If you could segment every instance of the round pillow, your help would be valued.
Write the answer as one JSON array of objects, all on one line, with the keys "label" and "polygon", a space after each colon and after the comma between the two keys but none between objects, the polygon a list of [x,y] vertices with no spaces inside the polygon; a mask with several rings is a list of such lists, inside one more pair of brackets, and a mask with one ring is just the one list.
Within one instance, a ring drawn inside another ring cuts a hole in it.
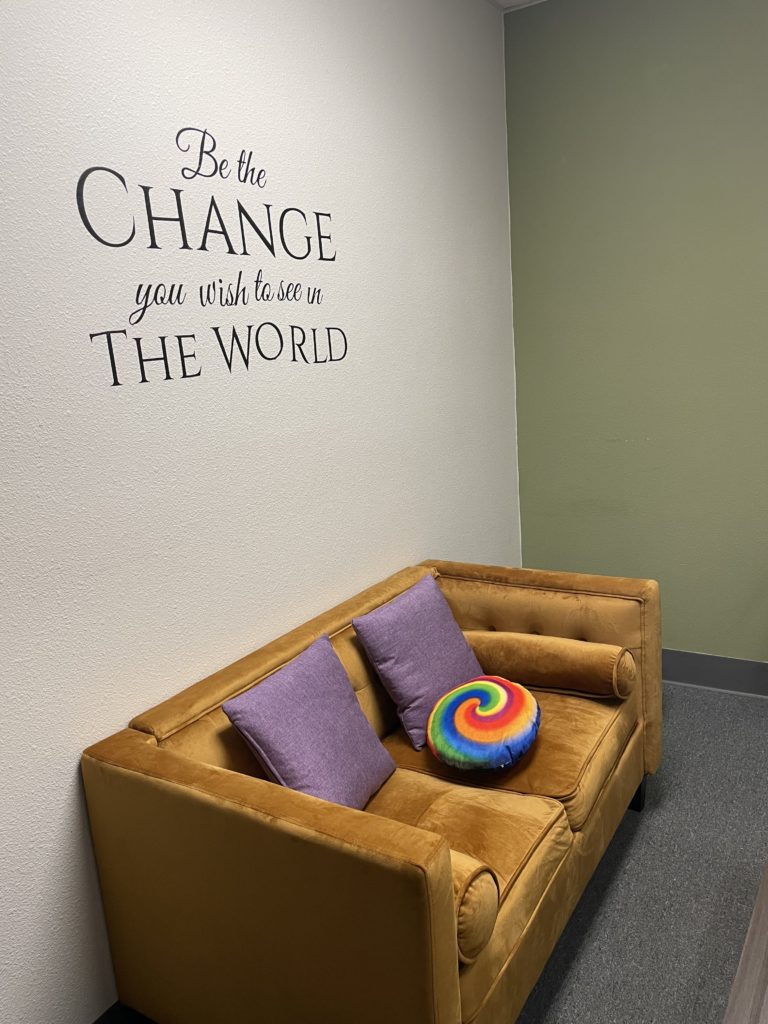
[{"label": "round pillow", "polygon": [[427,728],[428,745],[435,757],[447,764],[460,769],[499,769],[511,766],[528,751],[536,737],[540,721],[540,708],[532,694],[520,684],[495,676],[481,676],[453,688],[438,700],[429,717]]}]

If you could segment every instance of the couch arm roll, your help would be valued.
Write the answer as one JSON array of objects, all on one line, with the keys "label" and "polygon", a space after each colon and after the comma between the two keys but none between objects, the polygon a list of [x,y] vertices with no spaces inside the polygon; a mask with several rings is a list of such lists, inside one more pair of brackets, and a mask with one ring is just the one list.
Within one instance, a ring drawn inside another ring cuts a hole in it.
[{"label": "couch arm roll", "polygon": [[587,642],[556,637],[497,631],[469,630],[464,633],[485,671],[529,686],[578,692],[594,696],[626,698],[630,693],[636,674],[635,663],[631,653],[625,648],[614,645]]},{"label": "couch arm roll", "polygon": [[461,962],[468,965],[474,962],[491,938],[498,914],[499,904],[499,883],[493,871],[486,865],[459,851],[450,850],[457,928],[457,935],[459,958]]}]

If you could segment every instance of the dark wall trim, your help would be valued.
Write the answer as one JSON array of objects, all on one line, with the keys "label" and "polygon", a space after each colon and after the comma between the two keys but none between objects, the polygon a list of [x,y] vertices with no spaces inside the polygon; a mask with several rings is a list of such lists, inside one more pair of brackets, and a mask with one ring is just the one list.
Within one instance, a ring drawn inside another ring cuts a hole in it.
[{"label": "dark wall trim", "polygon": [[117,1002],[103,1014],[94,1024],[153,1024],[149,1019]]},{"label": "dark wall trim", "polygon": [[692,652],[664,649],[662,653],[662,676],[666,680],[768,697],[768,662],[760,662]]}]

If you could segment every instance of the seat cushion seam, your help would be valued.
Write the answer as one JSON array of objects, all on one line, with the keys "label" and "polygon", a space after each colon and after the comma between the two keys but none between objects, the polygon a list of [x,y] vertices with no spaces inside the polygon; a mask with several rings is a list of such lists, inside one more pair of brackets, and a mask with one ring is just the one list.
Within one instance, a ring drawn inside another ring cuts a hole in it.
[{"label": "seat cushion seam", "polygon": [[569,793],[562,796],[562,799],[569,799],[575,796],[581,786],[585,774],[592,763],[596,754],[606,737],[608,733],[615,723],[619,715],[623,708],[623,704],[619,704],[616,709],[613,716],[609,719],[599,737],[595,742],[582,766],[575,783],[574,789]]},{"label": "seat cushion seam", "polygon": [[617,765],[623,756],[629,744],[637,732],[641,727],[640,723],[636,722],[631,730],[610,769],[598,793],[592,806],[580,826],[575,831],[582,832],[594,810],[595,805],[611,779],[615,771]]},{"label": "seat cushion seam", "polygon": [[557,811],[553,813],[544,830],[541,831],[524,858],[511,876],[500,896],[500,907],[512,886],[535,853],[539,848],[545,839],[552,831],[556,822],[562,817],[566,817],[566,826],[571,833],[567,821],[567,816],[564,808],[561,806]]}]

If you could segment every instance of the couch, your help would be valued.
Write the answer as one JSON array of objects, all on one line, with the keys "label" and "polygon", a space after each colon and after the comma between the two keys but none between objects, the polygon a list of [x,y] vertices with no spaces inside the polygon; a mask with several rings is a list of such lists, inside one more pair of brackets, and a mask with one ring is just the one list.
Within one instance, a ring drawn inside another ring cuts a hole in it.
[{"label": "couch", "polygon": [[[119,998],[159,1024],[504,1024],[514,1022],[630,802],[661,760],[660,612],[656,582],[431,560],[399,572],[133,719],[129,727],[90,747],[83,755],[82,770]],[[543,711],[539,736],[529,753],[510,770],[467,774],[438,763],[427,749],[417,751],[406,741],[392,704],[362,652],[350,620],[395,597],[429,572],[435,577],[485,671],[529,684]],[[325,633],[330,636],[363,710],[399,767],[362,811],[336,805],[270,783],[222,711],[221,702],[261,681]]]}]

